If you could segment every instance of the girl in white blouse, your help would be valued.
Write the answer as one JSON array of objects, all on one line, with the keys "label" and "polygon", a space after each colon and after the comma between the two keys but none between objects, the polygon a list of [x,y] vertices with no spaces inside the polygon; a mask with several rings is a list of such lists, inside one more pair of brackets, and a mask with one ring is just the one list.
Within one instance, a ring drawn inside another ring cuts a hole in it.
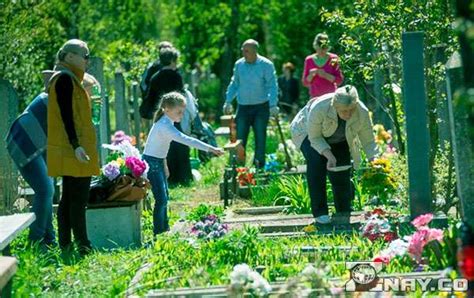
[{"label": "girl in white blouse", "polygon": [[152,186],[152,190],[155,200],[155,205],[153,214],[154,234],[156,235],[165,232],[169,230],[167,211],[168,193],[167,177],[168,173],[165,159],[168,153],[171,141],[174,141],[197,149],[214,153],[216,155],[221,155],[224,153],[223,149],[211,146],[199,140],[184,134],[175,128],[173,122],[181,122],[186,105],[186,99],[181,93],[175,92],[171,92],[162,96],[160,107],[155,116],[155,122],[148,135],[144,151],[143,157],[149,165],[148,178]]}]

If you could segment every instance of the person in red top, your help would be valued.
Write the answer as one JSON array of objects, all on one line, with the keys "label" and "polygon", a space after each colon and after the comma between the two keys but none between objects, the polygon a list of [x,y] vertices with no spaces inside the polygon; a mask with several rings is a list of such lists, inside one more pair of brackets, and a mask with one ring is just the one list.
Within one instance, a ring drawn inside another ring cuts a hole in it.
[{"label": "person in red top", "polygon": [[339,63],[339,59],[337,55],[329,52],[329,39],[327,34],[323,33],[320,33],[315,36],[313,46],[316,52],[306,57],[304,65],[302,80],[303,85],[309,88],[309,92],[310,98],[318,97],[325,94],[335,92],[338,86],[342,84],[343,78]]}]

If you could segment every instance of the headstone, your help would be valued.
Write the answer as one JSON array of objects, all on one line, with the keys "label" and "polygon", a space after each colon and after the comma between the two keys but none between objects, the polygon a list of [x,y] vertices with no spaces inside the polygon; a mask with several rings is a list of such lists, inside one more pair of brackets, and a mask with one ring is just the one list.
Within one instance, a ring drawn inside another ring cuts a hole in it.
[{"label": "headstone", "polygon": [[[467,222],[470,227],[474,227],[474,41],[473,33],[474,29],[474,19],[472,1],[456,0],[456,30],[458,34],[462,64],[462,69],[463,77],[462,84],[447,84],[451,88],[448,94],[452,94],[451,108],[452,122],[451,124],[453,144],[455,155],[455,159],[458,193],[461,203],[463,220]],[[474,295],[471,290],[467,295]],[[469,285],[474,286],[472,279]]]},{"label": "headstone", "polygon": [[102,249],[123,248],[139,247],[141,244],[141,223],[140,225],[142,205],[140,201],[139,203],[130,204],[123,206],[111,206],[94,207],[88,206],[86,214],[88,236],[94,248]]},{"label": "headstone", "polygon": [[18,176],[17,171],[11,158],[10,157],[6,148],[5,138],[4,138],[11,124],[18,115],[19,99],[12,85],[7,81],[0,78],[0,120],[0,131],[2,134],[0,137],[0,214],[6,214],[11,212],[14,201],[17,197],[18,187]]},{"label": "headstone", "polygon": [[474,226],[474,155],[473,146],[474,142],[469,135],[469,129],[473,129],[468,120],[468,115],[469,111],[459,101],[459,96],[462,92],[463,80],[463,72],[461,58],[458,53],[454,53],[446,65],[447,78],[448,109],[450,116],[450,123],[456,171],[457,187],[458,195],[461,200],[461,204],[463,217],[472,226]]},{"label": "headstone", "polygon": [[133,82],[132,85],[132,98],[133,102],[134,120],[134,135],[136,139],[136,142],[137,148],[141,148],[141,141],[140,137],[141,129],[141,117],[139,111],[139,100],[138,91],[139,91],[137,82]]},{"label": "headstone", "polygon": [[429,164],[430,140],[428,127],[427,108],[427,101],[425,87],[423,42],[424,32],[407,32],[402,34],[403,80],[403,91],[405,110],[407,138],[408,171],[409,177],[409,187],[410,213],[412,218],[432,211],[431,186],[431,170]]},{"label": "headstone", "polygon": [[116,130],[123,130],[126,134],[130,134],[129,122],[128,115],[128,104],[126,100],[125,93],[125,81],[122,73],[115,73],[115,109],[116,115],[115,119],[116,123]]},{"label": "headstone", "polygon": [[100,153],[100,159],[102,164],[105,164],[106,159],[107,155],[107,150],[101,147],[101,144],[108,144],[110,141],[110,132],[108,108],[109,108],[108,98],[106,95],[106,88],[105,79],[103,71],[103,60],[98,57],[91,57],[89,64],[88,72],[96,78],[99,82],[101,86],[101,98],[102,102],[100,119],[100,124],[96,127],[96,131],[98,136],[98,149]]}]

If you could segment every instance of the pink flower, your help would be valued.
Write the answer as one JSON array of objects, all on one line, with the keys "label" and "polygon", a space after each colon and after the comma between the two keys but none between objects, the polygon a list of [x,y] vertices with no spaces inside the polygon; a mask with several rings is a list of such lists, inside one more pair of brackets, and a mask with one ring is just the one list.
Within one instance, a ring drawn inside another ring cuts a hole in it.
[{"label": "pink flower", "polygon": [[441,242],[443,241],[443,237],[444,235],[442,230],[441,229],[437,229],[431,228],[432,229],[428,229],[428,233],[427,240],[428,242],[436,240],[439,242]]},{"label": "pink flower", "polygon": [[137,178],[141,177],[141,176],[145,171],[147,167],[146,163],[140,159],[136,157],[134,157],[130,156],[132,157],[127,157],[125,161],[125,165],[129,168],[132,173],[133,176]]},{"label": "pink flower", "polygon": [[408,249],[408,253],[414,257],[417,262],[421,261],[421,257],[424,247],[427,243],[426,239],[427,235],[427,230],[420,230],[415,232],[412,236],[410,240]]},{"label": "pink flower", "polygon": [[433,214],[429,213],[423,215],[421,215],[416,218],[412,221],[412,224],[418,229],[422,227],[422,226],[426,226],[433,218]]},{"label": "pink flower", "polygon": [[421,262],[421,256],[423,252],[425,246],[430,242],[436,240],[440,242],[443,240],[443,231],[439,229],[434,229],[422,227],[414,233],[411,238],[409,242],[408,252],[414,257],[417,262]]}]

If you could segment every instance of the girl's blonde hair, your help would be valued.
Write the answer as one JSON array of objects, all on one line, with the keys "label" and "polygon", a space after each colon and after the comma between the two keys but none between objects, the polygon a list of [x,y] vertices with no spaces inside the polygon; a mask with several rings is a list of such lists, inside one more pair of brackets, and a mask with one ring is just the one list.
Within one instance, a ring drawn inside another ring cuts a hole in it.
[{"label": "girl's blonde hair", "polygon": [[333,103],[335,106],[339,106],[354,107],[359,99],[358,93],[356,88],[354,86],[350,85],[346,85],[337,89],[333,98]]},{"label": "girl's blonde hair", "polygon": [[167,108],[174,108],[180,106],[185,106],[186,104],[186,100],[185,96],[178,92],[171,92],[164,94],[161,98],[161,100],[158,111],[155,113],[154,122],[156,122],[161,119],[161,118],[164,114],[164,109]]}]

